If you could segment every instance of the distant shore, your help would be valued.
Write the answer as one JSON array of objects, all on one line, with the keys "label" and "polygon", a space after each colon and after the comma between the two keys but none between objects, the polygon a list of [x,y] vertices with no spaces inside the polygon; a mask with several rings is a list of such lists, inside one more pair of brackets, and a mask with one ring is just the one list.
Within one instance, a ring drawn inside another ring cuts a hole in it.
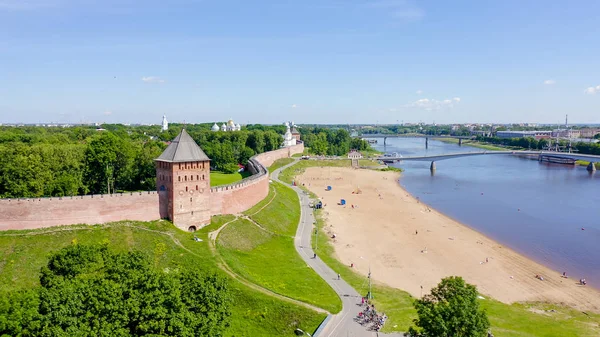
[{"label": "distant shore", "polygon": [[[324,168],[313,167],[307,169],[297,180],[323,200],[326,205],[324,212],[328,231],[336,236],[333,243],[338,260],[348,265],[353,264],[357,271],[366,276],[371,268],[373,279],[408,292],[418,298],[438,283],[443,277],[457,275],[476,285],[480,293],[506,303],[536,301],[564,304],[580,310],[600,312],[600,293],[591,287],[577,285],[578,279],[586,275],[570,275],[564,279],[559,271],[555,271],[509,249],[478,232],[432,209],[405,191],[397,182],[399,176],[398,172],[381,172],[338,167]],[[346,205],[338,205],[341,199],[345,199]],[[332,186],[332,190],[326,192],[326,186]]]}]

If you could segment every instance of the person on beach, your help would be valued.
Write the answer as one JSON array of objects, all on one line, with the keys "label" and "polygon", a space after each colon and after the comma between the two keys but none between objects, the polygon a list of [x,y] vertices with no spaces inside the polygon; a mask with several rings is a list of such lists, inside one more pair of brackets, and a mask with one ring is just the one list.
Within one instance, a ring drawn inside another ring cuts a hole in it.
[{"label": "person on beach", "polygon": [[418,230],[416,230],[415,233],[415,235],[418,235]]}]

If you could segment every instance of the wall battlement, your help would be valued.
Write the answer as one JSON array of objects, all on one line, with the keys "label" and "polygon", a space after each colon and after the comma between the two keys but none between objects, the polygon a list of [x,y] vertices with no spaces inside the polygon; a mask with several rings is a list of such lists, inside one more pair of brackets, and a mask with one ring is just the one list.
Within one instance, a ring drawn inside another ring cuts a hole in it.
[{"label": "wall battlement", "polygon": [[[144,191],[109,194],[58,197],[30,198],[0,199],[0,230],[18,230],[77,224],[97,224],[122,220],[149,221],[160,219],[159,200],[159,193],[155,191]],[[263,153],[256,155],[249,160],[248,168],[253,175],[235,183],[210,188],[210,215],[231,214],[242,212],[252,207],[266,197],[269,191],[269,175],[266,167],[270,166],[275,160],[288,157],[304,151],[304,147],[302,143],[294,146]]]},{"label": "wall battlement", "polygon": [[12,202],[23,201],[40,202],[56,201],[69,200],[79,200],[111,198],[116,198],[134,196],[142,195],[147,194],[158,194],[157,191],[138,191],[136,192],[131,192],[108,194],[79,195],[75,196],[51,197],[27,198],[0,198],[0,208],[3,202]]}]

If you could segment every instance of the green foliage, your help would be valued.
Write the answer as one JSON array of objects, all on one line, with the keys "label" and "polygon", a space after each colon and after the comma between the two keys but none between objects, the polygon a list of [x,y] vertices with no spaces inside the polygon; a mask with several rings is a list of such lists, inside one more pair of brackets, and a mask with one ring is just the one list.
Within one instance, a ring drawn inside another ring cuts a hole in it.
[{"label": "green foliage", "polygon": [[415,321],[416,328],[410,327],[407,335],[413,337],[485,337],[490,325],[485,311],[480,309],[477,290],[475,286],[468,284],[460,277],[449,277],[443,279],[437,286],[431,290],[431,294],[427,294],[421,299],[417,299],[414,304],[417,311],[418,317]]},{"label": "green foliage", "polygon": [[[226,280],[214,274],[205,275],[197,270],[179,270],[167,273],[154,268],[145,255],[140,252],[116,253],[109,251],[107,245],[77,245],[67,246],[51,256],[46,267],[42,267],[40,279],[41,286],[37,292],[37,302],[32,292],[20,292],[18,296],[29,298],[33,296],[32,301],[27,303],[14,299],[0,311],[0,322],[11,320],[12,325],[4,325],[0,333],[17,335],[70,336],[104,335],[109,336],[221,336],[228,325],[231,301]],[[20,326],[12,320],[21,317]]]},{"label": "green foliage", "polygon": [[[42,197],[49,196],[66,196],[92,193],[97,194],[108,192],[150,190],[155,189],[156,179],[155,165],[154,161],[166,147],[169,141],[176,137],[183,126],[174,123],[167,132],[161,132],[159,126],[126,126],[118,124],[105,124],[102,131],[97,131],[95,127],[52,128],[40,127],[0,127],[0,155],[4,163],[0,167],[0,198]],[[211,168],[229,173],[237,172],[239,164],[246,165],[250,157],[261,152],[278,149],[282,143],[281,126],[256,126],[236,132],[210,132],[211,123],[197,125],[186,125],[186,129],[211,159]]]},{"label": "green foliage", "polygon": [[[134,250],[144,253],[157,269],[169,273],[198,268],[229,277],[226,273],[220,271],[208,243],[208,233],[235,218],[229,215],[213,217],[213,223],[193,233],[180,231],[167,221],[145,222],[121,222],[91,226],[69,226],[67,231],[62,228],[0,232],[0,312],[4,312],[2,308],[4,303],[14,303],[8,296],[16,296],[17,292],[32,291],[36,294],[39,284],[39,272],[42,267],[47,265],[47,257],[62,248],[77,243],[86,245],[103,243],[108,245],[110,250],[123,253]],[[223,334],[228,337],[247,336],[291,336],[296,327],[312,332],[324,318],[324,314],[317,313],[307,308],[283,301],[249,288],[234,279],[230,279],[229,290],[232,297],[230,325]],[[155,256],[159,246],[166,246],[161,256]],[[205,241],[202,242],[193,241],[194,234]],[[6,322],[4,314],[0,314],[0,324]],[[32,302],[24,299],[23,304]],[[19,322],[14,319],[9,319],[10,322]]]},{"label": "green foliage", "polygon": [[305,146],[309,147],[312,153],[320,155],[337,155],[339,156],[347,154],[352,149],[363,151],[370,148],[369,144],[365,141],[358,138],[351,138],[347,130],[338,128],[308,127],[303,127],[302,132],[301,139],[305,142]]}]

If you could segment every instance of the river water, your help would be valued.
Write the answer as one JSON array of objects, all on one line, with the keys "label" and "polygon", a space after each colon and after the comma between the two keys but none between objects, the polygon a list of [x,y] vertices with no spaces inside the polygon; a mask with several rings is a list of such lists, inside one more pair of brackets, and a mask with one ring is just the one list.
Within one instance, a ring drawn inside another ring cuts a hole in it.
[{"label": "river water", "polygon": [[[591,175],[584,167],[542,163],[535,160],[500,155],[496,156],[478,156],[436,161],[437,170],[432,175],[429,169],[430,162],[401,162],[393,165],[405,169],[399,183],[410,193],[437,210],[503,244],[561,273],[565,270],[573,279],[586,278],[590,285],[600,289],[600,171]],[[425,150],[425,138],[388,138],[385,148],[381,138],[375,148],[385,152],[398,152],[403,156],[430,155],[443,153],[484,151],[476,148],[429,140],[429,148]]]}]

